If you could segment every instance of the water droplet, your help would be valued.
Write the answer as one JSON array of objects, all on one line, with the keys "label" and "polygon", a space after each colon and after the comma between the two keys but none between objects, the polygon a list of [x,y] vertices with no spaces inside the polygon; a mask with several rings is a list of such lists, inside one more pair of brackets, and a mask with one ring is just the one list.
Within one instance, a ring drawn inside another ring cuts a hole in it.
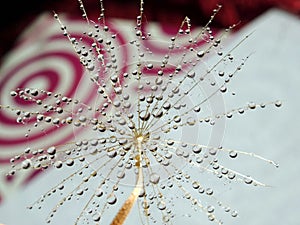
[{"label": "water droplet", "polygon": [[194,189],[198,189],[200,187],[200,183],[198,181],[194,181],[192,184],[192,186]]},{"label": "water droplet", "polygon": [[101,215],[99,214],[95,214],[93,217],[93,221],[98,222],[100,221],[101,217]]},{"label": "water droplet", "polygon": [[163,107],[165,110],[169,110],[171,108],[171,104],[168,102],[166,102],[163,106]]},{"label": "water droplet", "polygon": [[173,118],[173,119],[175,123],[177,123],[181,122],[181,117],[177,115]]},{"label": "water droplet", "polygon": [[256,104],[253,102],[252,102],[248,103],[249,110],[250,109],[255,109],[256,108]]},{"label": "water droplet", "polygon": [[80,190],[77,190],[76,194],[79,195],[83,195],[84,191],[82,189],[78,189]]},{"label": "water droplet", "polygon": [[199,51],[197,54],[198,57],[201,58],[204,56],[205,52],[202,50],[203,51]]},{"label": "water droplet", "polygon": [[27,169],[31,167],[32,163],[30,159],[27,159],[22,162],[22,167],[23,169]]},{"label": "water droplet", "polygon": [[74,160],[73,159],[69,159],[66,161],[66,165],[69,166],[73,166],[74,164]]},{"label": "water droplet", "polygon": [[107,203],[111,205],[115,204],[117,201],[117,197],[116,199],[115,193],[114,195],[113,193],[109,195],[107,199]]},{"label": "water droplet", "polygon": [[209,195],[213,195],[213,191],[212,188],[207,188],[206,190],[206,194]]},{"label": "water droplet", "polygon": [[143,201],[142,204],[143,209],[149,209],[150,205],[147,203],[149,202]]},{"label": "water droplet", "polygon": [[53,146],[47,149],[47,153],[50,155],[55,155],[56,151],[56,148]]},{"label": "water droplet", "polygon": [[196,112],[200,112],[201,109],[200,106],[196,106],[195,108],[194,106],[194,111]]},{"label": "water droplet", "polygon": [[215,216],[212,214],[208,214],[208,218],[210,221],[214,221],[215,220]]},{"label": "water droplet", "polygon": [[16,91],[11,91],[10,94],[12,97],[16,97],[18,95]]},{"label": "water droplet", "polygon": [[152,63],[148,63],[150,64],[147,64],[147,69],[152,69],[153,68],[153,64]]},{"label": "water droplet", "polygon": [[188,77],[190,78],[194,78],[196,73],[194,72],[196,71],[189,71],[187,74]]},{"label": "water droplet", "polygon": [[153,116],[156,118],[161,118],[163,115],[163,111],[159,110],[161,111],[157,111],[153,113]]},{"label": "water droplet", "polygon": [[231,212],[231,216],[233,217],[237,217],[238,216],[238,212],[234,210]]},{"label": "water droplet", "polygon": [[247,184],[251,184],[253,181],[253,179],[249,176],[248,176],[244,178],[244,182]]},{"label": "water droplet", "polygon": [[166,205],[164,201],[159,201],[157,205],[158,209],[163,210],[167,209],[166,208]]},{"label": "water droplet", "polygon": [[95,192],[95,196],[100,197],[103,195],[103,190],[99,188],[99,190],[98,188]]},{"label": "water droplet", "polygon": [[207,205],[207,212],[209,213],[213,213],[215,209],[213,206],[209,205],[208,207]]},{"label": "water droplet", "polygon": [[281,107],[282,106],[282,102],[280,101],[276,101],[275,104],[276,107]]},{"label": "water droplet", "polygon": [[143,110],[140,114],[139,118],[143,121],[146,121],[150,119],[150,112],[146,111],[148,110]]},{"label": "water droplet", "polygon": [[153,184],[158,184],[160,179],[160,177],[157,173],[154,173],[150,174],[150,182]]},{"label": "water droplet", "polygon": [[187,118],[187,124],[191,126],[192,126],[196,124],[196,120],[192,117],[188,117],[190,118]]},{"label": "water droplet", "polygon": [[232,151],[229,152],[229,156],[232,158],[236,158],[238,154],[237,153],[237,152],[232,150]]},{"label": "water droplet", "polygon": [[174,140],[169,139],[168,141],[167,139],[167,144],[170,146],[174,145],[175,141],[174,143]]},{"label": "water droplet", "polygon": [[195,154],[199,154],[202,150],[202,147],[196,145],[192,147],[194,148],[192,149]]},{"label": "water droplet", "polygon": [[54,166],[55,167],[59,169],[62,168],[63,164],[62,161],[55,161]]}]

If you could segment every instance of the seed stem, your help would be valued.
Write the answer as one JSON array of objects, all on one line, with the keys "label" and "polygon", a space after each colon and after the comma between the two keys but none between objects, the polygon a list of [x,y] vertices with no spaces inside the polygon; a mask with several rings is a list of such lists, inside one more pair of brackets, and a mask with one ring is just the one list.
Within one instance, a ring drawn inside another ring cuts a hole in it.
[{"label": "seed stem", "polygon": [[143,185],[143,174],[141,166],[141,162],[142,143],[144,138],[141,134],[141,136],[136,137],[137,143],[136,147],[138,151],[138,156],[136,157],[137,161],[136,165],[138,168],[138,172],[137,181],[135,186],[133,190],[127,199],[119,210],[117,214],[110,225],[123,225],[130,212],[140,193],[142,189]]}]

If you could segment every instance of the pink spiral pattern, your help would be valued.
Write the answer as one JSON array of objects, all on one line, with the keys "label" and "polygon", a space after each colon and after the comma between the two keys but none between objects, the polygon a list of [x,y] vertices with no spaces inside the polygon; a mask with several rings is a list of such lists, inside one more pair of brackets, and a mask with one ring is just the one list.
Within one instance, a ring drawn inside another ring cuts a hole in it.
[{"label": "pink spiral pattern", "polygon": [[[42,86],[43,90],[54,93],[58,93],[69,98],[74,98],[78,99],[83,103],[87,105],[91,104],[95,101],[97,89],[96,85],[85,84],[89,78],[76,53],[67,39],[59,30],[59,26],[51,16],[44,16],[42,15],[37,24],[32,27],[30,35],[22,40],[20,44],[7,58],[7,62],[2,69],[2,74],[0,77],[0,103],[3,107],[8,106],[12,109],[18,109],[32,111],[38,110],[36,103],[30,101],[26,101],[19,97],[11,98],[10,92],[18,89],[31,88]],[[74,136],[72,126],[60,126],[59,128],[50,124],[42,132],[38,129],[32,129],[35,120],[31,119],[24,124],[20,124],[15,121],[17,117],[10,109],[0,111],[0,163],[7,164],[12,156],[23,152],[25,146],[36,146],[45,147],[45,145],[57,145],[62,144],[70,140]],[[83,34],[84,29],[86,25],[85,21],[77,20],[64,19],[72,36],[77,39],[81,39],[81,44],[89,46],[93,43],[93,39]],[[115,46],[124,45],[126,42],[120,33],[115,40]],[[122,48],[120,55],[120,62],[126,61],[127,53],[127,48]],[[24,134],[31,129],[30,135],[26,138]],[[117,33],[113,27],[110,27],[111,32]],[[99,74],[106,76],[100,68]],[[119,72],[123,73],[126,67]],[[47,30],[42,28],[48,26]]]},{"label": "pink spiral pattern", "polygon": [[[39,148],[40,147],[54,146],[66,143],[75,138],[72,126],[62,125],[57,127],[52,124],[48,124],[42,130],[33,128],[36,119],[30,119],[24,124],[16,123],[17,116],[12,109],[16,109],[32,111],[36,111],[40,109],[35,102],[25,100],[19,97],[11,97],[10,92],[20,89],[40,87],[44,90],[53,93],[57,93],[67,97],[79,99],[83,104],[90,105],[94,102],[97,97],[97,87],[91,84],[87,73],[81,63],[78,56],[65,36],[62,35],[58,25],[51,15],[41,15],[29,30],[20,41],[20,43],[8,56],[2,68],[0,68],[1,73],[0,80],[0,104],[2,109],[0,111],[0,165],[3,170],[9,170],[10,159],[14,156],[23,153],[27,146]],[[83,45],[90,46],[95,41],[82,33],[86,27],[85,21],[79,20],[72,20],[67,18],[63,20],[68,24],[68,30],[73,37],[81,41]],[[17,181],[19,186],[28,185],[42,171],[38,170],[22,175],[21,182],[11,177],[1,177],[2,188],[8,189],[11,185],[15,187]],[[119,55],[120,63],[126,62],[128,55],[126,46],[121,49]],[[125,46],[126,40],[120,33],[114,41],[116,46]],[[0,203],[8,197],[6,192],[0,193]],[[99,74],[102,78],[107,75],[100,69]],[[118,33],[112,25],[110,28],[111,32]],[[30,130],[30,134],[27,138],[24,134]],[[124,73],[126,69],[124,66],[120,73]],[[47,115],[51,116],[54,112],[51,112]],[[55,99],[50,100],[54,103]]]}]

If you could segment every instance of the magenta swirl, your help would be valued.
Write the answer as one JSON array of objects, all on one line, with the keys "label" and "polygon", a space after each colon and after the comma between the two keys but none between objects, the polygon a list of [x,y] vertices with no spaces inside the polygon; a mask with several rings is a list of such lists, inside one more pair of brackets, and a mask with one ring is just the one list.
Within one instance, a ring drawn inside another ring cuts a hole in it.
[{"label": "magenta swirl", "polygon": [[[37,106],[35,102],[27,101],[19,97],[11,98],[10,91],[27,88],[41,84],[43,90],[54,93],[58,93],[69,98],[77,97],[81,102],[88,105],[95,101],[97,89],[96,85],[91,85],[83,90],[81,86],[84,86],[83,81],[87,75],[80,61],[78,56],[67,39],[58,30],[50,32],[45,34],[40,43],[47,43],[40,48],[28,52],[30,41],[18,47],[8,58],[8,67],[5,69],[0,78],[0,105],[16,109],[35,111]],[[24,146],[45,146],[45,140],[53,139],[46,145],[57,145],[65,143],[75,136],[71,126],[65,126],[56,127],[49,123],[42,132],[37,129],[32,129],[34,123],[34,119],[30,120],[25,124],[19,124],[15,121],[17,116],[8,109],[6,110],[0,110],[0,122],[1,126],[0,133],[0,163],[8,163],[10,158],[16,154],[23,151]],[[67,20],[69,31],[73,37],[81,40],[81,44],[90,47],[94,40],[81,32],[81,27],[86,25],[84,22],[76,20]],[[124,45],[127,41],[119,34],[115,40],[117,46]],[[126,61],[127,55],[127,48],[122,48],[120,59],[120,63]],[[31,128],[31,134],[27,137],[23,135]],[[99,73],[102,77],[107,75],[100,69]],[[18,60],[18,53],[23,56],[22,60]],[[117,33],[116,29],[111,27],[110,31]],[[124,73],[126,66],[120,71],[120,75]],[[53,27],[58,26],[53,20]],[[36,30],[42,32],[39,26]],[[49,20],[43,23],[49,24]],[[26,50],[29,54],[25,54]]]}]

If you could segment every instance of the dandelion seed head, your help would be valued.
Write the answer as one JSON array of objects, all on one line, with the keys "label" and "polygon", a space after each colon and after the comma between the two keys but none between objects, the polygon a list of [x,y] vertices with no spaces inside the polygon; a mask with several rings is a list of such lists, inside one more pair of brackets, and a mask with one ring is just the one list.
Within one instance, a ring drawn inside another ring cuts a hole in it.
[{"label": "dandelion seed head", "polygon": [[[113,25],[109,25],[105,19],[103,4],[100,0],[100,15],[97,22],[90,20],[82,2],[79,0],[80,7],[85,25],[79,34],[71,32],[58,13],[54,13],[54,17],[77,57],[68,55],[71,65],[74,60],[79,60],[82,67],[75,67],[84,75],[78,75],[76,87],[72,87],[70,93],[60,93],[40,87],[30,87],[30,82],[21,85],[9,93],[12,98],[23,107],[1,105],[3,111],[14,114],[15,121],[21,126],[25,126],[24,138],[29,145],[36,134],[46,137],[50,132],[57,132],[58,138],[61,130],[72,129],[72,139],[62,144],[46,142],[44,146],[31,146],[11,158],[11,170],[7,173],[11,176],[19,172],[32,169],[41,171],[52,168],[58,171],[66,170],[70,173],[32,204],[31,208],[43,208],[49,198],[57,198],[56,202],[45,221],[51,224],[56,214],[73,201],[81,202],[81,208],[74,219],[74,224],[105,224],[109,219],[114,224],[122,224],[129,215],[131,208],[138,211],[140,224],[152,224],[157,223],[174,224],[201,214],[217,224],[222,224],[222,211],[237,218],[238,212],[217,199],[215,188],[208,182],[213,178],[228,183],[234,181],[256,186],[266,186],[265,184],[249,176],[229,168],[222,164],[219,155],[224,155],[233,160],[238,160],[240,155],[244,155],[277,165],[276,163],[256,154],[222,147],[226,119],[273,104],[278,108],[283,104],[279,101],[259,104],[252,102],[236,109],[226,110],[223,95],[227,95],[231,80],[238,76],[250,56],[239,59],[234,57],[234,50],[245,41],[246,37],[228,51],[223,42],[236,24],[221,32],[214,32],[210,27],[214,17],[222,7],[217,6],[209,22],[202,28],[193,28],[188,17],[184,19],[176,34],[166,39],[161,39],[159,33],[143,25],[143,1],[140,2],[140,12],[128,35],[129,42],[125,42]],[[55,78],[54,71],[45,71]],[[182,212],[181,203],[188,212]],[[57,56],[65,58],[60,52]]]}]

